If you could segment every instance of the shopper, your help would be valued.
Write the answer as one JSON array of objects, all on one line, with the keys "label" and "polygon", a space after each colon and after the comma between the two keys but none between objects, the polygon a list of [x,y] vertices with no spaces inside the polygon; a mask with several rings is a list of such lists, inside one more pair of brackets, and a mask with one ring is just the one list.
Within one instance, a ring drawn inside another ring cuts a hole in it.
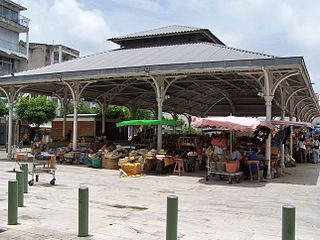
[{"label": "shopper", "polygon": [[300,162],[302,163],[306,163],[306,149],[305,140],[305,136],[302,134],[299,138],[299,150]]},{"label": "shopper", "polygon": [[313,152],[313,163],[319,163],[319,144],[320,146],[318,136],[315,136],[314,139],[313,146],[312,144]]}]

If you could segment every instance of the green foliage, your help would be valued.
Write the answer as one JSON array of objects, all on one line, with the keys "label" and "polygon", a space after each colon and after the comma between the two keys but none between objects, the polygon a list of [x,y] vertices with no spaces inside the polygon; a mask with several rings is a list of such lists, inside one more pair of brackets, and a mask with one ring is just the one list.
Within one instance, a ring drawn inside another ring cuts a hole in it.
[{"label": "green foliage", "polygon": [[8,114],[8,109],[5,105],[6,102],[8,102],[4,99],[0,99],[0,117],[4,116],[4,115]]},{"label": "green foliage", "polygon": [[196,129],[192,127],[187,127],[183,128],[180,132],[180,133],[185,135],[188,134],[199,134],[200,136],[201,132]]},{"label": "green foliage", "polygon": [[[131,116],[130,110],[127,107],[123,106],[113,105],[109,105],[107,109],[106,117],[107,119],[118,120],[130,120]],[[87,107],[85,103],[86,102],[81,101],[79,104],[78,109],[78,114],[101,114],[101,108],[97,103],[95,107],[91,108]],[[145,109],[138,109],[137,112],[137,119],[146,120],[150,120],[154,119],[154,115],[152,111]],[[72,114],[73,112],[73,105],[74,104],[70,103],[68,105],[68,109],[67,114]]]},{"label": "green foliage", "polygon": [[185,125],[185,121],[182,119],[177,119],[176,122],[176,126],[179,127],[183,127]]},{"label": "green foliage", "polygon": [[147,109],[139,109],[138,108],[137,113],[136,119],[141,120],[152,120],[154,119],[154,115],[152,111]]},{"label": "green foliage", "polygon": [[106,115],[107,119],[120,120],[130,120],[131,114],[130,115],[130,110],[126,107],[125,106],[109,105],[107,110],[107,114]]},{"label": "green foliage", "polygon": [[[87,107],[84,101],[81,101],[78,106],[77,108],[78,110],[78,114],[101,114],[101,110],[99,105],[97,103],[95,107],[91,108]],[[68,106],[67,110],[67,114],[73,114],[74,110],[73,107],[73,103],[69,103]]]},{"label": "green foliage", "polygon": [[[177,119],[176,122],[176,126],[179,127],[183,127],[185,125],[185,121],[182,119]],[[174,120],[171,118],[163,118],[163,120]]]},{"label": "green foliage", "polygon": [[55,113],[56,105],[50,100],[46,99],[46,97],[41,96],[39,97],[29,99],[25,98],[20,98],[19,104],[18,104],[16,108],[16,112],[21,121],[28,124],[36,124],[38,128],[40,124],[46,123],[54,119],[55,117]]}]

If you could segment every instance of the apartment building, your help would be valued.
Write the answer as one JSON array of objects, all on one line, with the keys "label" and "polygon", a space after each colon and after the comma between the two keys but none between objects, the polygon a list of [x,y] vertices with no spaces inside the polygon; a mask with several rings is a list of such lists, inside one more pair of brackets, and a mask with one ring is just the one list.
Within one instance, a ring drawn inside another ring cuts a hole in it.
[{"label": "apartment building", "polygon": [[33,69],[45,66],[70,60],[74,59],[79,57],[80,53],[79,51],[60,44],[53,44],[33,43],[29,43],[29,53],[28,70]]},{"label": "apartment building", "polygon": [[[12,1],[8,0],[0,0],[0,75],[4,75],[22,71],[27,69],[28,49],[29,42],[28,38],[29,28],[29,19],[21,15],[20,12],[26,10],[26,8]],[[20,41],[20,34],[25,34],[25,42]]]}]

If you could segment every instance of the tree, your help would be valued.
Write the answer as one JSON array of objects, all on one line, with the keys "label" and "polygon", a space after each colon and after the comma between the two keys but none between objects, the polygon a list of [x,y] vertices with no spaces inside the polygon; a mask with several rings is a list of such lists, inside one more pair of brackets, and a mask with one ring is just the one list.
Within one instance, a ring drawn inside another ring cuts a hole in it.
[{"label": "tree", "polygon": [[4,115],[8,114],[8,109],[5,105],[6,102],[8,102],[4,99],[0,99],[0,117],[4,116]]},{"label": "tree", "polygon": [[[185,121],[182,119],[177,119],[176,122],[176,126],[179,127],[183,127],[185,125]],[[163,120],[174,120],[171,118],[163,118]]]},{"label": "tree", "polygon": [[184,135],[189,134],[195,134],[200,135],[202,134],[201,131],[199,131],[196,129],[192,127],[186,127],[184,128],[179,132]]},{"label": "tree", "polygon": [[35,124],[38,128],[40,124],[46,123],[54,119],[56,115],[55,114],[56,105],[53,101],[49,100],[45,97],[41,96],[38,97],[29,99],[25,98],[20,98],[19,104],[18,104],[16,108],[16,112],[21,121],[26,123],[29,124]]},{"label": "tree", "polygon": [[141,120],[152,120],[154,119],[154,115],[152,111],[147,109],[139,109],[138,108],[137,113],[136,119]]},{"label": "tree", "polygon": [[[86,105],[84,101],[81,101],[78,106],[77,108],[78,110],[78,114],[101,114],[101,110],[99,105],[94,106],[96,107],[90,108]],[[74,110],[73,107],[73,103],[69,103],[67,109],[67,114],[73,114]]]},{"label": "tree", "polygon": [[109,105],[107,109],[107,113],[106,115],[107,119],[120,120],[129,120],[131,116],[130,111],[127,107],[123,106],[111,105]]}]

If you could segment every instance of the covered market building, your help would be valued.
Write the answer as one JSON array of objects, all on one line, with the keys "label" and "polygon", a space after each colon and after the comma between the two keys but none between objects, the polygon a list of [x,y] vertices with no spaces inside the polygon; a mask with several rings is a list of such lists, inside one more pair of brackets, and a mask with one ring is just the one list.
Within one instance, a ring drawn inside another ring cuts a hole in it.
[{"label": "covered market building", "polygon": [[[162,111],[175,115],[187,113],[191,115],[204,117],[209,116],[266,116],[266,121],[270,123],[273,117],[281,117],[282,121],[286,117],[300,121],[311,121],[320,115],[320,110],[303,57],[279,57],[256,52],[243,50],[227,46],[207,29],[179,26],[170,26],[108,39],[119,45],[119,48],[32,70],[0,77],[0,87],[3,96],[8,98],[9,114],[9,125],[8,142],[10,155],[12,140],[12,121],[13,107],[21,93],[36,93],[60,98],[66,109],[67,99],[72,99],[74,106],[73,133],[73,148],[77,146],[78,133],[77,107],[81,99],[99,103],[102,110],[102,133],[105,133],[105,112],[109,104],[128,106],[133,111],[139,107],[153,110],[157,112],[158,120],[162,120]],[[158,126],[157,139],[157,149],[161,149],[162,143],[161,126]],[[269,136],[266,143],[266,159],[270,159],[271,140]],[[63,135],[67,134],[64,121]]]}]

